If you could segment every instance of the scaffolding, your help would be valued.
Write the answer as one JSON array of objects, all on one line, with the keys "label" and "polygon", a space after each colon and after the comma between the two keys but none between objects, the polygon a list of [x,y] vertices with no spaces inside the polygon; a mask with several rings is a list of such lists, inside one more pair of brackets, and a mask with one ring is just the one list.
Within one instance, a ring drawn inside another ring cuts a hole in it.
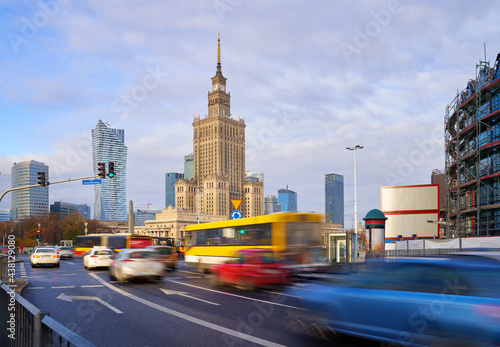
[{"label": "scaffolding", "polygon": [[446,237],[496,236],[500,235],[500,68],[500,52],[493,68],[487,60],[481,61],[476,65],[476,78],[467,82],[467,87],[455,97],[445,110],[445,167],[447,188],[446,205],[447,230]]}]

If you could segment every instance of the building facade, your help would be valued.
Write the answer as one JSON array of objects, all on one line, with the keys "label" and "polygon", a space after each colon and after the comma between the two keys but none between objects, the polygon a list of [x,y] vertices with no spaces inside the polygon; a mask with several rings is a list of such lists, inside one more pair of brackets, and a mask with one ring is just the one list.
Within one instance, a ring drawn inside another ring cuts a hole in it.
[{"label": "building facade", "polygon": [[171,173],[165,173],[165,207],[166,207],[170,206],[175,207],[175,184],[176,180],[182,179],[186,176],[182,173],[169,172]]},{"label": "building facade", "polygon": [[[222,74],[220,59],[220,38],[218,44],[218,54],[216,74],[212,79],[212,88],[208,95],[208,114],[204,117],[195,117],[193,123],[193,179],[185,178],[177,181],[175,185],[176,206],[194,212],[211,215],[222,216],[229,218],[233,208],[230,200],[242,200],[240,210],[244,216],[251,216],[263,214],[263,183],[257,182],[251,186],[245,186],[245,122],[243,118],[236,119],[231,117],[230,106],[230,94],[227,90],[226,83],[227,79]],[[249,193],[245,198],[245,188]],[[260,199],[254,194],[261,194]]]},{"label": "building facade", "polygon": [[293,191],[288,189],[288,185],[287,188],[278,190],[278,205],[280,205],[281,211],[284,212],[297,212],[297,193]]},{"label": "building facade", "polygon": [[106,173],[109,173],[109,162],[114,163],[115,175],[112,179],[108,177],[101,179],[101,184],[95,184],[94,219],[103,221],[127,221],[126,180],[127,148],[124,143],[124,129],[114,129],[107,127],[100,119],[95,127],[92,131],[93,171],[96,177],[98,174],[98,163],[105,163]]},{"label": "building facade", "polygon": [[325,213],[327,216],[326,222],[328,222],[341,225],[341,227],[344,227],[344,176],[337,174],[334,173],[330,174],[325,174]]},{"label": "building facade", "polygon": [[161,211],[145,210],[141,209],[137,209],[134,213],[134,225],[137,226],[144,226],[146,221],[155,220],[156,218],[156,214],[161,213]]},{"label": "building facade", "polygon": [[264,214],[266,215],[281,211],[280,210],[280,206],[278,204],[278,200],[276,196],[274,195],[269,195],[265,197],[264,202]]},{"label": "building facade", "polygon": [[91,207],[86,204],[78,204],[77,207],[79,212],[84,219],[91,219]]},{"label": "building facade", "polygon": [[450,105],[446,106],[445,119],[445,168],[447,191],[446,201],[447,219],[445,223],[449,237],[490,236],[500,235],[500,128],[500,53],[492,68],[489,61],[480,61],[476,66],[476,77],[468,82],[467,87],[454,98]]},{"label": "building facade", "polygon": [[50,212],[59,214],[59,218],[62,219],[69,215],[69,214],[73,212],[78,212],[79,214],[79,210],[78,205],[70,203],[58,201],[50,205]]},{"label": "building facade", "polygon": [[[12,192],[11,220],[19,220],[24,218],[41,214],[47,214],[49,211],[49,191],[47,186],[43,187],[41,186]],[[41,162],[32,160],[18,163],[15,163],[11,169],[11,188],[38,184],[38,172],[44,172],[46,181],[48,183],[49,174],[49,170],[48,166]]]},{"label": "building facade", "polygon": [[0,209],[0,222],[3,221],[9,221],[10,219],[10,210],[8,209]]}]

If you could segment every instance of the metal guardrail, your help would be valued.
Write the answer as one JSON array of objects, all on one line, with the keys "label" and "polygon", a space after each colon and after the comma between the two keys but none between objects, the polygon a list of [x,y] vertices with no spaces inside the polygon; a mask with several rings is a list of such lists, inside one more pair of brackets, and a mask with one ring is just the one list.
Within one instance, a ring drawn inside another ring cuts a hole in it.
[{"label": "metal guardrail", "polygon": [[486,249],[483,248],[479,249],[469,248],[471,249],[463,248],[451,248],[449,249],[414,249],[392,250],[384,250],[368,251],[366,254],[365,259],[384,258],[396,258],[409,257],[432,256],[447,255],[463,253],[470,252],[478,253],[485,252],[500,252],[500,249],[496,248]]},{"label": "metal guardrail", "polygon": [[[0,346],[5,347],[37,347],[56,346],[95,347],[95,346],[50,317],[48,313],[43,312],[17,293],[2,281],[0,291]],[[5,269],[4,259],[0,259],[0,272]]]}]

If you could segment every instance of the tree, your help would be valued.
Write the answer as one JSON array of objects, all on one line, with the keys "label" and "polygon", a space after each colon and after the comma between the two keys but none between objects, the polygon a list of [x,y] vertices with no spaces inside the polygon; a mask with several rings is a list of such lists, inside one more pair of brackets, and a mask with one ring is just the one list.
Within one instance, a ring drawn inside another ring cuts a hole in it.
[{"label": "tree", "polygon": [[71,240],[75,241],[76,235],[84,235],[85,226],[84,221],[80,213],[75,211],[76,212],[72,212],[60,221],[60,226],[63,231],[62,239],[67,240]]}]

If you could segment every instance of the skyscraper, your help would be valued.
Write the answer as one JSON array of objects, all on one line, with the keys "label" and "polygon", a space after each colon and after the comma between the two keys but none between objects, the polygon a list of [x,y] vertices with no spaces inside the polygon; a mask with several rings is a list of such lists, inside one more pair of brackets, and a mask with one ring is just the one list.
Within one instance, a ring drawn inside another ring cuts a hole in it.
[{"label": "skyscraper", "polygon": [[278,206],[278,200],[276,196],[274,195],[269,195],[265,197],[264,204],[264,209],[265,207],[264,214],[266,215],[271,214],[277,212],[281,211],[280,210]]},{"label": "skyscraper", "polygon": [[109,221],[127,221],[126,186],[126,170],[127,148],[124,143],[124,130],[108,128],[100,119],[92,132],[93,164],[93,172],[96,177],[98,173],[97,163],[105,163],[106,173],[109,173],[109,163],[113,161],[116,175],[112,178],[107,177],[101,180],[101,184],[95,185],[94,218],[98,220]]},{"label": "skyscraper", "polygon": [[[191,153],[188,155],[184,156],[184,177],[186,180],[190,180],[194,178],[193,158],[193,154]],[[171,205],[174,206],[176,205]]]},{"label": "skyscraper", "polygon": [[229,217],[232,211],[231,200],[242,200],[240,210],[244,216],[254,216],[263,214],[263,182],[245,182],[245,122],[243,118],[233,119],[230,110],[230,95],[226,87],[226,78],[222,75],[220,56],[220,37],[218,42],[216,75],[212,78],[212,87],[208,95],[208,114],[204,117],[195,117],[193,123],[193,181],[186,178],[177,181],[175,185],[176,206],[186,208],[192,212],[198,211],[203,214],[225,216]]},{"label": "skyscraper", "polygon": [[[41,186],[32,188],[15,191],[12,192],[12,197],[11,220],[19,220],[23,218],[40,214],[44,214],[49,212],[49,195],[48,186],[42,187]],[[13,164],[11,171],[11,188],[38,184],[38,172],[44,172],[45,174],[46,182],[48,182],[48,166],[41,162],[32,160]]]},{"label": "skyscraper", "polygon": [[185,175],[181,173],[170,172],[165,174],[165,207],[169,207],[170,206],[175,207],[175,181],[179,179],[181,179],[185,177]]},{"label": "skyscraper", "polygon": [[288,185],[287,188],[278,190],[278,203],[281,207],[281,211],[284,212],[297,212],[297,193],[288,189]]},{"label": "skyscraper", "polygon": [[338,174],[333,173],[331,174],[325,174],[325,213],[328,216],[326,222],[337,224],[341,224],[344,228],[344,180],[343,176]]}]

